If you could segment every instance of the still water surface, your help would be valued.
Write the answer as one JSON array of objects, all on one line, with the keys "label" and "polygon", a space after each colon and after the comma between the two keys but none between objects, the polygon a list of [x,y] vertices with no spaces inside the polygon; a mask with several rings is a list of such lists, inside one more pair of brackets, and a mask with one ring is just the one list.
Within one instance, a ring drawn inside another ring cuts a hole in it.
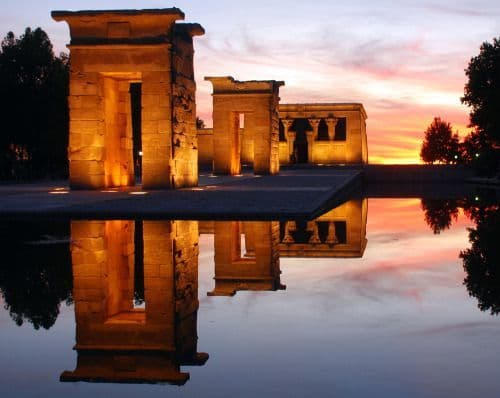
[{"label": "still water surface", "polygon": [[496,314],[500,306],[498,264],[499,203],[482,204],[463,201],[423,201],[419,199],[370,199],[349,202],[312,222],[141,222],[117,221],[99,222],[71,221],[43,225],[25,222],[2,222],[2,261],[0,279],[3,307],[0,311],[0,397],[146,397],[153,396],[188,397],[304,397],[308,396],[333,397],[446,397],[495,396],[499,394],[500,320]]}]

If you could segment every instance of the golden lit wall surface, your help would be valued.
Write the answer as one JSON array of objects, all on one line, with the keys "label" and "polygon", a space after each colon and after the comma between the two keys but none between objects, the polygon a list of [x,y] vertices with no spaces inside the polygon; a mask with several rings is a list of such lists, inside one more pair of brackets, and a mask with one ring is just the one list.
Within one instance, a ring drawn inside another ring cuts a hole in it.
[{"label": "golden lit wall surface", "polygon": [[94,189],[134,185],[135,179],[133,148],[132,109],[130,95],[130,85],[135,82],[141,84],[140,131],[142,159],[141,171],[143,187],[147,189],[197,186],[197,159],[195,85],[193,67],[193,37],[205,33],[199,24],[183,24],[175,22],[184,19],[184,14],[176,8],[157,10],[95,11],[55,11],[51,14],[55,20],[68,22],[71,35],[70,52],[71,64],[70,87],[70,132],[68,153],[70,164],[70,183],[72,188]]},{"label": "golden lit wall surface", "polygon": [[279,172],[279,122],[278,115],[279,87],[285,84],[280,81],[238,81],[229,76],[223,77],[204,77],[213,84],[213,155],[214,173],[234,175],[240,174],[241,168],[242,152],[247,159],[248,148],[243,148],[240,133],[240,121],[243,114],[245,134],[252,136],[253,150],[253,166],[255,174],[275,174]]}]

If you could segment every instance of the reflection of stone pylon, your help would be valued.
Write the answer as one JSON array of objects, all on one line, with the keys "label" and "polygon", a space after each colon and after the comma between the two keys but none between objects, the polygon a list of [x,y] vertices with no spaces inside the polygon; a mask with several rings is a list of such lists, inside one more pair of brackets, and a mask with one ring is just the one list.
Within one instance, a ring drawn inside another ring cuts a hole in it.
[{"label": "reflection of stone pylon", "polygon": [[321,241],[319,235],[318,226],[316,222],[313,221],[308,223],[308,230],[312,230],[312,235],[309,240],[309,243],[321,243]]},{"label": "reflection of stone pylon", "polygon": [[335,224],[334,222],[329,222],[328,233],[326,241],[327,244],[331,244],[331,245],[340,243],[339,242],[338,239],[336,235]]},{"label": "reflection of stone pylon", "polygon": [[291,234],[291,232],[296,230],[296,225],[295,221],[287,221],[286,223],[285,221],[285,226],[284,237],[282,241],[284,243],[294,243],[294,240]]},{"label": "reflection of stone pylon", "polygon": [[[208,354],[197,351],[198,271],[198,223],[194,221],[144,221],[139,229],[132,221],[71,221],[71,249],[75,306],[77,363],[75,370],[63,372],[59,379],[64,382],[72,382],[169,383],[183,385],[189,378],[189,373],[181,371],[182,366],[202,366],[208,359]],[[134,292],[136,285],[136,266],[141,268],[145,305],[142,309],[134,307]]]}]

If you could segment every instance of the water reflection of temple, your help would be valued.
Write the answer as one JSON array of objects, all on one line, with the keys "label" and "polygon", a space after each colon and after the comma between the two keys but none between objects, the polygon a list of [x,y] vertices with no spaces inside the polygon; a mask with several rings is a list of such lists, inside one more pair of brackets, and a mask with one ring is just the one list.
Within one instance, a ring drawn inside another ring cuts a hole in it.
[{"label": "water reflection of temple", "polygon": [[[219,221],[212,224],[203,223],[205,231],[213,231],[214,235],[215,285],[214,290],[207,294],[212,296],[233,295],[239,290],[270,291],[280,290],[286,288],[280,282],[279,249],[279,223],[266,221],[258,222]],[[248,247],[249,243],[252,247],[251,253]]]},{"label": "water reflection of temple", "polygon": [[367,208],[367,199],[355,199],[347,202],[329,211],[313,221],[291,221],[281,222],[279,252],[282,257],[362,257],[367,243],[366,236]]},{"label": "water reflection of temple", "polygon": [[215,288],[207,294],[213,296],[232,295],[241,290],[270,291],[285,289],[280,280],[280,257],[336,257],[341,258],[362,257],[366,246],[367,199],[353,199],[311,221],[298,220],[294,221],[276,222],[265,221],[257,222],[224,221],[212,222],[200,222],[200,233],[214,234]]},{"label": "water reflection of temple", "polygon": [[203,365],[209,357],[206,353],[197,353],[198,263],[198,222],[184,221],[139,222],[129,221],[76,221],[71,224],[71,246],[74,281],[74,294],[76,321],[76,349],[78,356],[76,370],[63,372],[61,381],[152,382],[185,383],[190,374],[180,371],[180,365]]}]

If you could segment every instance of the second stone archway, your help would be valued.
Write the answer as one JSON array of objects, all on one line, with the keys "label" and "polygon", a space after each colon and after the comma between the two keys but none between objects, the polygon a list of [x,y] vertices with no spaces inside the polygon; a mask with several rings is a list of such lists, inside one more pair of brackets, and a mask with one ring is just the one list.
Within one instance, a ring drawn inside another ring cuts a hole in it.
[{"label": "second stone archway", "polygon": [[214,163],[213,172],[217,174],[235,175],[240,174],[241,168],[240,115],[245,115],[245,129],[247,134],[251,134],[253,143],[253,166],[255,174],[277,174],[279,170],[279,115],[278,111],[279,97],[279,87],[285,84],[281,81],[237,81],[228,75],[224,77],[204,77],[213,84]]}]

